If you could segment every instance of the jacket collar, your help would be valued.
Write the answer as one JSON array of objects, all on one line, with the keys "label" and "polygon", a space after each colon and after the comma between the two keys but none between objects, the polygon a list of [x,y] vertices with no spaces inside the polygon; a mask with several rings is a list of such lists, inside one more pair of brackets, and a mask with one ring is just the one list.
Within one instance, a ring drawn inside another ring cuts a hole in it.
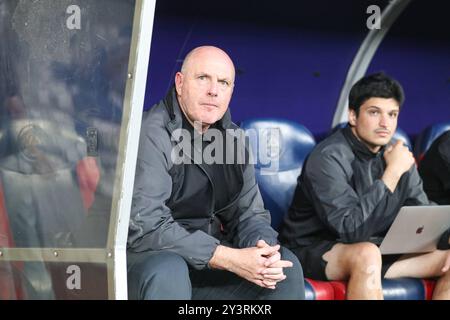
[{"label": "jacket collar", "polygon": [[352,131],[350,125],[347,125],[346,127],[342,129],[342,133],[349,143],[352,149],[355,153],[357,155],[364,158],[369,159],[377,157],[383,155],[386,146],[382,146],[378,152],[376,153],[371,152],[368,147],[357,138]]}]

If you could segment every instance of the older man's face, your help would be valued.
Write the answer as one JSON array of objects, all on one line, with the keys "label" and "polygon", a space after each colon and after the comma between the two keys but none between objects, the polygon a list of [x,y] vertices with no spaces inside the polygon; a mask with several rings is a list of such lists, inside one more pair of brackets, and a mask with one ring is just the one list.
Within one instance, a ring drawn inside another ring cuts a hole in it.
[{"label": "older man's face", "polygon": [[177,73],[175,81],[180,106],[191,123],[197,122],[201,122],[204,130],[222,118],[224,114],[227,110],[231,99],[234,85],[234,67],[230,59],[222,52],[212,49],[205,49],[193,54],[186,66],[182,72]]}]

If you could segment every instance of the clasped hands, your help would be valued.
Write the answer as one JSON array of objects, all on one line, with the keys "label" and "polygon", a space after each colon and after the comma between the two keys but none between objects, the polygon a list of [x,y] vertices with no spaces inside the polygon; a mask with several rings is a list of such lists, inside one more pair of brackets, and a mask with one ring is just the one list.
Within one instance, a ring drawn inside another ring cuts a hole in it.
[{"label": "clasped hands", "polygon": [[270,246],[263,240],[259,240],[255,247],[245,248],[241,249],[231,248],[219,245],[209,263],[210,267],[214,268],[227,270],[234,273],[243,278],[264,288],[275,289],[278,282],[282,281],[287,278],[283,271],[286,268],[294,266],[291,261],[281,260],[280,245]]}]

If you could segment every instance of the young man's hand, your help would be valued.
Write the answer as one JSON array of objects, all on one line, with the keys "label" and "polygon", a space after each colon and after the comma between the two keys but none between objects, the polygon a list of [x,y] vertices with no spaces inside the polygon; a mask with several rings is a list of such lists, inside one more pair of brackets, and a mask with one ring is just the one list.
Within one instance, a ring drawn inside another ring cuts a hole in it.
[{"label": "young man's hand", "polygon": [[387,166],[382,178],[383,181],[390,190],[393,193],[402,175],[406,172],[415,164],[415,160],[412,154],[407,147],[403,145],[403,142],[399,140],[393,145],[387,147],[384,153],[384,156]]},{"label": "young man's hand", "polygon": [[391,167],[401,175],[406,172],[415,164],[415,160],[413,154],[409,151],[408,147],[404,145],[402,141],[398,140],[394,145],[390,145],[385,151],[384,156],[387,166],[387,167]]}]

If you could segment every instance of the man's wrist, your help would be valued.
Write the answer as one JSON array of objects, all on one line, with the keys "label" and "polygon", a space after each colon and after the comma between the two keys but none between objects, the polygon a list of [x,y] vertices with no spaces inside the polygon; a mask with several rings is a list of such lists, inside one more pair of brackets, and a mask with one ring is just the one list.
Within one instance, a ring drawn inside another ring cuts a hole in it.
[{"label": "man's wrist", "polygon": [[385,170],[385,174],[387,174],[391,179],[398,180],[400,179],[403,173],[400,172],[402,171],[398,169],[392,165],[388,165]]},{"label": "man's wrist", "polygon": [[392,193],[394,192],[399,181],[402,175],[398,173],[400,172],[391,166],[388,166],[385,171],[381,179],[388,188]]},{"label": "man's wrist", "polygon": [[222,245],[218,245],[215,250],[212,257],[209,262],[208,264],[211,269],[229,270],[230,266],[230,260],[229,262],[230,256],[229,251],[232,250],[232,249]]}]

